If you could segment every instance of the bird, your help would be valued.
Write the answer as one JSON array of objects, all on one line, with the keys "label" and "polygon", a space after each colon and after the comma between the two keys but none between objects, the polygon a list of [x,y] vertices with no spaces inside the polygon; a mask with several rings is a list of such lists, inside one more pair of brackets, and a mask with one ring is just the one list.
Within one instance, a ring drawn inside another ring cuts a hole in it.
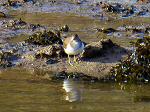
[{"label": "bird", "polygon": [[75,34],[69,37],[64,38],[63,41],[63,47],[65,52],[68,56],[68,61],[70,65],[72,65],[70,59],[70,55],[73,55],[74,57],[74,62],[77,62],[77,60],[75,56],[80,54],[84,52],[84,48],[85,48],[84,42],[82,42],[77,34]]}]

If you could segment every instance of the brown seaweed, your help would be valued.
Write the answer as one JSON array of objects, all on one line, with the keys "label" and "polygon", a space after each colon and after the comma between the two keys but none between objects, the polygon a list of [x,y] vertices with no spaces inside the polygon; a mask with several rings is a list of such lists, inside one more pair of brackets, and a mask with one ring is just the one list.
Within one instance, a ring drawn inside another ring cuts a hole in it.
[{"label": "brown seaweed", "polygon": [[123,60],[118,64],[111,70],[111,74],[114,80],[115,79],[117,81],[134,82],[140,81],[141,82],[149,82],[150,80],[150,37],[144,37],[143,39],[139,39],[133,44],[135,48],[133,52],[134,53],[129,54],[127,58],[124,60]]}]

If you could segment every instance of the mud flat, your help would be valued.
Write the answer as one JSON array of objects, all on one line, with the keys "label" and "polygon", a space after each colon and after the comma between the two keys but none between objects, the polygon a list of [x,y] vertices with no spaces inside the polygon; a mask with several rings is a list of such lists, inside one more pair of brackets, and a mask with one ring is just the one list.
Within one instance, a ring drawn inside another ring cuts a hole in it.
[{"label": "mud flat", "polygon": [[[53,58],[48,60],[40,59],[30,62],[32,61],[26,61],[22,66],[26,67],[24,68],[30,67],[28,68],[41,69],[47,71],[59,72],[63,72],[64,71],[68,73],[73,73],[75,72],[84,74],[95,77],[99,78],[103,78],[108,75],[109,72],[112,66],[114,66],[123,56],[127,54],[127,50],[118,46],[110,46],[111,48],[102,48],[101,43],[102,42],[95,42],[93,47],[90,43],[86,50],[83,56],[79,62],[80,63],[74,63],[72,67],[70,64],[68,64],[67,56],[66,58],[57,58],[59,59]],[[106,47],[109,47],[109,43],[108,42],[108,46]]]},{"label": "mud flat", "polygon": [[[146,1],[142,3],[128,3],[104,2],[98,1],[92,2],[88,1],[78,1],[78,2],[67,0],[59,1],[50,1],[45,2],[41,0],[36,2],[31,0],[27,1],[21,0],[12,0],[10,3],[5,1],[1,2],[1,6],[2,12],[0,12],[0,60],[0,69],[3,70],[9,68],[22,67],[26,69],[33,70],[39,70],[55,72],[60,73],[75,73],[84,74],[88,76],[95,77],[99,79],[102,79],[108,76],[112,67],[119,63],[119,61],[129,54],[134,51],[134,47],[130,43],[131,41],[134,42],[138,39],[142,39],[145,37],[150,35],[150,24],[149,11],[150,3]],[[69,65],[67,61],[67,57],[62,47],[62,43],[61,38],[73,34],[78,34],[82,40],[86,43],[85,51],[81,57],[79,63],[75,63],[74,66]]]}]

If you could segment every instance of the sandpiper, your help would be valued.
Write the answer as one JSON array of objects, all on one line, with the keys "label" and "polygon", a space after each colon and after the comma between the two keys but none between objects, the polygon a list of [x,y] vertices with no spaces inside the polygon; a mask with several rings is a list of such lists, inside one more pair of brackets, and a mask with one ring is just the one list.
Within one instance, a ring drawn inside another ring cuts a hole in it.
[{"label": "sandpiper", "polygon": [[70,65],[72,65],[70,59],[70,57],[69,56],[72,55],[74,56],[74,62],[78,61],[77,60],[75,56],[81,53],[83,53],[84,49],[84,47],[85,47],[83,42],[82,42],[77,34],[74,35],[69,37],[68,37],[63,40],[63,47],[65,52],[68,56],[68,59]]}]

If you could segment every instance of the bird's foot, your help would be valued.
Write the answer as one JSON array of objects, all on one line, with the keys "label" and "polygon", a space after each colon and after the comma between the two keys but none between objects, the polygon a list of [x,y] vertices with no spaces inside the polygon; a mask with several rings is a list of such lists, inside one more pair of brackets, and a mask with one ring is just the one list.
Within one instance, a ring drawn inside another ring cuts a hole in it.
[{"label": "bird's foot", "polygon": [[79,64],[79,61],[77,60],[73,62],[75,62],[75,64]]},{"label": "bird's foot", "polygon": [[70,62],[69,63],[68,61],[69,65],[74,66],[74,64]]},{"label": "bird's foot", "polygon": [[81,55],[77,56],[75,63],[78,64],[81,62],[81,57],[79,56]]}]

